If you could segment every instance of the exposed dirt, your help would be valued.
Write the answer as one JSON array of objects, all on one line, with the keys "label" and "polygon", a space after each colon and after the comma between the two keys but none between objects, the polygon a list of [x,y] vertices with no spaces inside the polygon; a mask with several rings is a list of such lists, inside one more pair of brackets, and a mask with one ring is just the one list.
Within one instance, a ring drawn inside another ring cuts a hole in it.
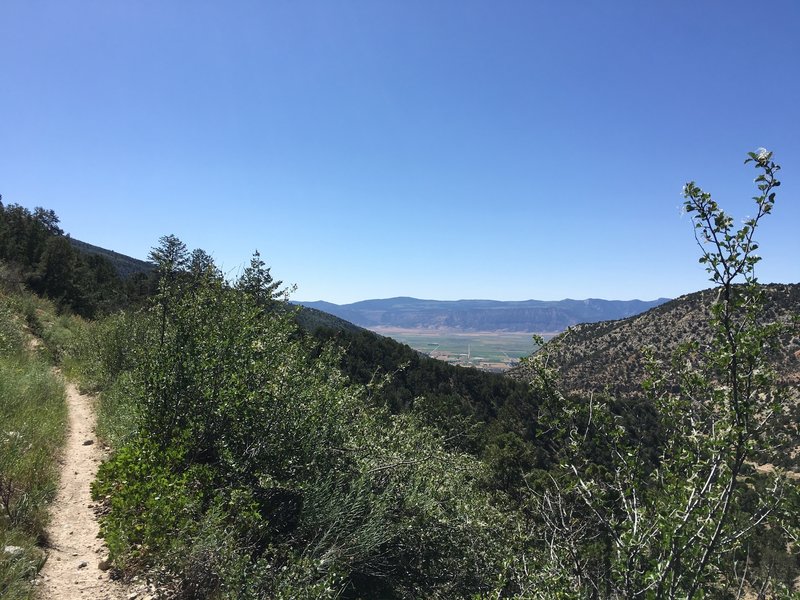
[{"label": "exposed dirt", "polygon": [[99,528],[93,511],[94,505],[90,496],[90,485],[94,478],[104,453],[94,437],[95,417],[92,397],[80,394],[72,383],[66,385],[69,416],[69,427],[61,465],[61,478],[58,493],[51,507],[51,519],[48,531],[49,544],[47,561],[40,573],[39,598],[43,600],[119,600],[138,596],[111,579],[109,570],[102,570],[108,552],[98,534]]}]

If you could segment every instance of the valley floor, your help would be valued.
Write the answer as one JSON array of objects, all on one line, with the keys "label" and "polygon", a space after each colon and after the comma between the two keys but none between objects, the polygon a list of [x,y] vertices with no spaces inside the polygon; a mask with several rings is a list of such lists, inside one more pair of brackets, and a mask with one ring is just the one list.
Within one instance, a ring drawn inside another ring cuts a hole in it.
[{"label": "valley floor", "polygon": [[[476,332],[453,329],[414,329],[391,327],[373,327],[371,331],[391,338],[429,356],[455,365],[473,367],[483,370],[498,372],[506,371],[516,365],[522,357],[529,355],[537,348],[532,339],[533,333],[497,331]],[[541,334],[546,340],[556,334],[550,333]]]}]

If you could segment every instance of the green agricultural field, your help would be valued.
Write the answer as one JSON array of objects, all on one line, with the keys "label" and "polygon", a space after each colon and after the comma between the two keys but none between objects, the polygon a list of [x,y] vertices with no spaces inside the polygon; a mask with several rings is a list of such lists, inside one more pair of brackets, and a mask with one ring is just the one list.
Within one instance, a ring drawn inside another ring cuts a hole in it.
[{"label": "green agricultural field", "polygon": [[430,356],[451,363],[498,371],[505,370],[517,363],[519,359],[532,353],[538,347],[533,344],[532,333],[504,332],[465,332],[453,330],[405,329],[391,328],[374,328],[375,332],[392,338]]}]

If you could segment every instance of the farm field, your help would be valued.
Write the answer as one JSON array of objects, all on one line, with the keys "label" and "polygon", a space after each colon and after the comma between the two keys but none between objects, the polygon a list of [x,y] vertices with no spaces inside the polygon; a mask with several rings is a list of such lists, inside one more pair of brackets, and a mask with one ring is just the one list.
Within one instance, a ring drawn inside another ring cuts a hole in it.
[{"label": "farm field", "polygon": [[[407,329],[384,327],[377,327],[370,330],[392,338],[434,358],[462,366],[470,366],[489,371],[504,371],[518,363],[521,358],[530,354],[538,347],[533,344],[532,333],[508,332],[464,332],[459,330]],[[546,339],[556,334],[542,334]]]}]

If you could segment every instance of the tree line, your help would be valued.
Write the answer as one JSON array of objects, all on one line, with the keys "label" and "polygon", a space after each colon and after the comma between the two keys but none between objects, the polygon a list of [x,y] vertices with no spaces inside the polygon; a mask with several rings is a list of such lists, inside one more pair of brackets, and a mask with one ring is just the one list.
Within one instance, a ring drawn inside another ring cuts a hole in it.
[{"label": "tree line", "polygon": [[59,226],[59,217],[52,210],[36,207],[32,211],[18,204],[4,205],[0,196],[0,259],[8,273],[3,274],[6,281],[27,286],[37,293],[54,301],[59,308],[89,318],[110,313],[118,309],[140,303],[151,293],[155,283],[155,277],[146,273],[138,273],[124,279],[119,276],[113,264],[106,257],[77,250]]}]

